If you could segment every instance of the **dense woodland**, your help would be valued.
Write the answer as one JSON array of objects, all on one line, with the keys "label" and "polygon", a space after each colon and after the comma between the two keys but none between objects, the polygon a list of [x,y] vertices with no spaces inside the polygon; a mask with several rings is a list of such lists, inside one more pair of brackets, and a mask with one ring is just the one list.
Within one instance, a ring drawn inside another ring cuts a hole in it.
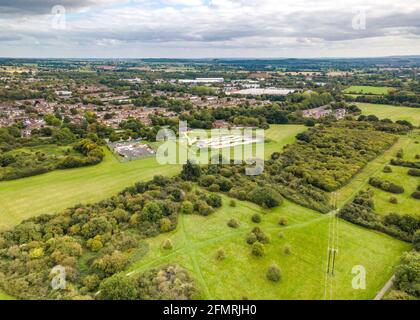
[{"label": "dense woodland", "polygon": [[[277,152],[272,155],[271,160],[265,162],[264,170],[260,176],[245,176],[245,166],[225,165],[220,166],[210,165],[193,169],[194,165],[190,163],[188,172],[184,170],[183,177],[188,180],[197,181],[199,185],[213,191],[227,192],[230,196],[243,200],[247,200],[268,207],[274,207],[280,204],[282,196],[301,205],[326,213],[331,210],[328,192],[334,191],[343,186],[368,163],[393,145],[397,139],[394,135],[384,132],[382,125],[378,126],[376,122],[347,121],[337,124],[318,126],[298,135],[296,143],[285,147],[282,153]],[[398,124],[388,123],[385,128],[402,133],[408,131],[409,127]]]},{"label": "dense woodland", "polygon": [[[211,214],[222,205],[221,197],[215,194],[199,192],[191,184],[178,178],[171,179],[157,176],[152,181],[145,183],[138,183],[116,196],[92,205],[79,205],[54,215],[44,215],[26,220],[12,230],[0,233],[0,286],[15,297],[26,299],[89,299],[98,298],[96,292],[101,291],[99,298],[110,299],[118,298],[147,299],[165,298],[180,299],[191,298],[195,294],[195,287],[187,272],[176,266],[166,266],[159,270],[152,270],[132,278],[137,283],[129,297],[126,288],[120,289],[127,282],[132,286],[133,282],[127,280],[119,285],[113,275],[123,271],[129,264],[132,259],[137,259],[146,253],[148,249],[142,239],[170,231],[176,228],[179,214],[197,214],[206,216]],[[50,283],[52,277],[50,273],[52,268],[58,265],[65,267],[67,283],[66,290],[58,291],[52,290]],[[172,274],[165,280],[161,280],[160,271]],[[166,289],[160,291],[159,281]]]}]

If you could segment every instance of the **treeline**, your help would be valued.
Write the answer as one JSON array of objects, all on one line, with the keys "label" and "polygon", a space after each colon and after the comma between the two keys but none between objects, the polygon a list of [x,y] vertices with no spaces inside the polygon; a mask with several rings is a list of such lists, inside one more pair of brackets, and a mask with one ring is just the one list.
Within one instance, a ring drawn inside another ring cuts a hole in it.
[{"label": "treeline", "polygon": [[401,194],[405,192],[404,188],[392,182],[375,177],[371,177],[369,180],[369,184],[374,187],[378,188],[384,191],[396,194]]},{"label": "treeline", "polygon": [[355,98],[349,96],[345,96],[347,101],[377,104],[388,104],[398,106],[404,106],[411,107],[420,108],[420,95],[413,92],[407,91],[396,91],[392,90],[386,95],[361,95]]},{"label": "treeline", "polygon": [[[111,277],[126,269],[133,259],[146,253],[148,249],[142,239],[174,230],[177,225],[179,213],[208,215],[223,204],[221,198],[218,194],[204,193],[194,189],[191,184],[179,178],[168,178],[157,176],[148,182],[140,182],[113,197],[91,205],[78,205],[55,215],[43,215],[26,220],[11,230],[0,233],[0,285],[3,290],[15,297],[25,299],[110,299],[117,298],[126,291],[130,290],[130,295],[120,297],[141,299],[190,298],[195,294],[192,281],[182,269],[172,266],[166,266],[131,277]],[[52,268],[59,265],[65,268],[67,284],[64,290],[53,290],[51,286]],[[168,279],[160,279],[160,270],[173,275]],[[100,289],[101,295],[95,295]]]},{"label": "treeline", "polygon": [[401,215],[394,212],[384,216],[378,215],[374,210],[375,208],[373,198],[373,190],[367,190],[359,193],[353,201],[342,208],[339,214],[339,217],[356,224],[388,234],[401,240],[409,242],[418,241],[418,238],[414,236],[417,231],[420,227],[420,217],[413,215]]}]

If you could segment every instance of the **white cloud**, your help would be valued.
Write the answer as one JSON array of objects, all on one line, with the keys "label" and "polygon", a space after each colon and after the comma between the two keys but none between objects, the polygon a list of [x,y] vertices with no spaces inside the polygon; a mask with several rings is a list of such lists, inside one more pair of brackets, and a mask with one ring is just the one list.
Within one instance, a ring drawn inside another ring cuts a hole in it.
[{"label": "white cloud", "polygon": [[[339,55],[350,51],[359,55],[370,55],[383,47],[380,43],[395,43],[392,47],[385,50],[382,55],[393,54],[401,54],[401,50],[406,50],[406,54],[420,54],[420,44],[418,40],[420,33],[420,2],[416,0],[397,1],[385,0],[346,0],[342,1],[332,0],[233,0],[171,0],[149,1],[144,0],[128,1],[101,0],[74,1],[66,17],[67,30],[55,30],[51,28],[51,16],[27,13],[22,6],[30,0],[0,0],[0,7],[14,7],[15,12],[23,11],[25,15],[0,14],[0,52],[19,53],[30,38],[39,41],[41,47],[61,46],[64,42],[66,46],[86,57],[105,47],[109,48],[106,53],[112,52],[116,55],[123,53],[131,47],[134,53],[151,52],[158,56],[168,56],[181,53],[183,47],[186,56],[195,54],[203,56],[224,55],[245,56],[249,54],[261,56],[324,55]],[[364,8],[366,12],[366,30],[356,30],[352,29],[352,22],[357,8]],[[42,1],[35,0],[40,8],[47,8],[53,0]]]}]

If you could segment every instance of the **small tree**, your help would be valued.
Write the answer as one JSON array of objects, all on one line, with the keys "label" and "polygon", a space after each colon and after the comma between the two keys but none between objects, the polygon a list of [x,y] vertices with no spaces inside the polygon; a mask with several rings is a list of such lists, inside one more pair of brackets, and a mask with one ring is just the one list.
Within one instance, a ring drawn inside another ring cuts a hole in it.
[{"label": "small tree", "polygon": [[276,282],[280,281],[281,277],[281,271],[279,267],[275,264],[272,264],[267,271],[267,273],[266,275],[268,280],[275,282]]},{"label": "small tree", "polygon": [[391,197],[389,200],[390,203],[393,204],[398,204],[398,199],[395,197]]},{"label": "small tree", "polygon": [[385,166],[383,170],[384,173],[392,173],[392,168],[389,166]]},{"label": "small tree", "polygon": [[172,241],[170,239],[166,239],[163,244],[163,248],[166,250],[171,250],[173,248]]},{"label": "small tree", "polygon": [[221,261],[225,259],[226,258],[225,253],[226,252],[222,249],[218,249],[216,253],[216,259],[219,261]]},{"label": "small tree", "polygon": [[229,220],[228,225],[229,227],[234,228],[238,228],[239,226],[239,222],[237,220],[232,218],[232,219]]},{"label": "small tree", "polygon": [[99,291],[99,298],[102,300],[134,300],[138,299],[138,295],[135,283],[132,279],[124,275],[119,274],[111,277],[105,280],[100,284]]},{"label": "small tree", "polygon": [[413,238],[412,243],[413,241],[413,246],[414,250],[419,251],[420,251],[420,229],[418,229],[414,235]]},{"label": "small tree", "polygon": [[288,221],[287,217],[280,217],[279,222],[279,223],[281,226],[285,226],[288,225]]},{"label": "small tree", "polygon": [[290,255],[291,253],[291,247],[289,245],[285,245],[283,249],[283,253],[286,255]]},{"label": "small tree", "polygon": [[256,241],[257,243],[257,237],[254,233],[250,233],[247,237],[246,239],[247,243],[251,245],[255,243]]},{"label": "small tree", "polygon": [[261,221],[261,216],[258,214],[254,214],[251,219],[252,221],[252,222],[256,223],[260,223]]},{"label": "small tree", "polygon": [[265,255],[265,248],[263,244],[259,242],[255,242],[252,246],[252,250],[251,251],[254,256],[261,257]]},{"label": "small tree", "polygon": [[161,220],[160,218],[160,231],[164,233],[169,232],[171,230],[172,224],[170,219],[166,218],[162,218]]}]

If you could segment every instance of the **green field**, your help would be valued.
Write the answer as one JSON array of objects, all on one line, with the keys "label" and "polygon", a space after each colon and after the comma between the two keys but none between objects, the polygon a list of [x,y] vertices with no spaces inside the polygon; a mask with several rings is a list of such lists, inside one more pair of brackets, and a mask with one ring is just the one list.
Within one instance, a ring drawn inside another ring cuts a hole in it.
[{"label": "green field", "polygon": [[[374,176],[376,176],[384,180],[387,180],[395,183],[398,185],[403,186],[405,190],[404,194],[398,195],[392,194],[375,188],[374,191],[375,212],[382,214],[394,213],[407,214],[420,214],[419,205],[420,207],[420,200],[416,200],[410,196],[416,189],[419,184],[420,186],[420,178],[407,175],[408,168],[396,166],[391,166],[393,173],[387,173],[381,172]],[[420,135],[415,139],[411,139],[409,143],[403,148],[404,152],[404,159],[408,161],[419,161],[415,159],[415,155],[420,153],[420,144],[416,144],[415,141],[420,141]],[[392,197],[398,198],[398,204],[391,204],[388,200]]]},{"label": "green field", "polygon": [[416,126],[420,126],[420,108],[400,107],[389,105],[385,105],[362,103],[357,103],[357,106],[362,110],[362,114],[367,115],[371,115],[373,114],[382,119],[388,118],[394,121],[401,120],[405,120],[410,122]]},{"label": "green field", "polygon": [[[328,231],[331,215],[323,215],[286,201],[283,206],[272,210],[264,210],[253,204],[237,201],[236,208],[228,207],[229,199],[224,196],[224,207],[208,217],[180,215],[178,229],[170,234],[164,234],[152,239],[146,240],[149,246],[148,252],[130,267],[128,275],[139,272],[168,263],[176,263],[188,269],[195,278],[204,299],[240,299],[244,297],[255,299],[372,299],[393,273],[393,267],[398,261],[403,251],[408,250],[410,245],[391,238],[385,235],[364,229],[341,220],[337,228],[339,236],[339,254],[336,261],[336,272],[334,277],[326,278],[325,273],[328,242]],[[272,238],[266,246],[266,257],[258,258],[251,255],[249,246],[245,241],[246,236],[257,224],[250,222],[251,215],[258,212],[262,214],[262,223],[257,225]],[[353,276],[352,269],[356,265],[363,265],[367,272],[367,290],[354,290],[351,284]],[[266,269],[274,263],[278,265],[282,272],[282,280],[278,283],[272,283],[266,279]],[[236,229],[228,228],[227,223],[232,217],[240,221],[240,227]],[[226,257],[224,261],[216,261],[216,251],[221,248],[225,249]],[[172,239],[173,250],[163,250],[162,245],[166,239]],[[278,221],[281,216],[287,217],[289,222],[288,226],[279,226]],[[282,250],[286,244],[291,247],[291,255],[285,255]],[[284,233],[284,238],[279,237],[280,232]]]},{"label": "green field", "polygon": [[390,87],[386,87],[366,86],[352,86],[342,91],[347,94],[364,94],[379,95],[388,94],[389,90],[391,90],[394,88]]},{"label": "green field", "polygon": [[[45,213],[53,213],[72,206],[78,203],[93,203],[112,196],[139,180],[149,180],[155,175],[174,175],[180,171],[180,165],[159,165],[154,157],[125,163],[121,163],[117,158],[106,150],[106,155],[102,163],[95,166],[66,170],[60,170],[37,176],[12,181],[0,182],[0,231],[9,228],[30,217]],[[284,145],[293,142],[297,133],[305,130],[305,126],[273,125],[267,132],[266,136],[274,141],[266,143],[266,156],[277,150],[281,151]]]}]

